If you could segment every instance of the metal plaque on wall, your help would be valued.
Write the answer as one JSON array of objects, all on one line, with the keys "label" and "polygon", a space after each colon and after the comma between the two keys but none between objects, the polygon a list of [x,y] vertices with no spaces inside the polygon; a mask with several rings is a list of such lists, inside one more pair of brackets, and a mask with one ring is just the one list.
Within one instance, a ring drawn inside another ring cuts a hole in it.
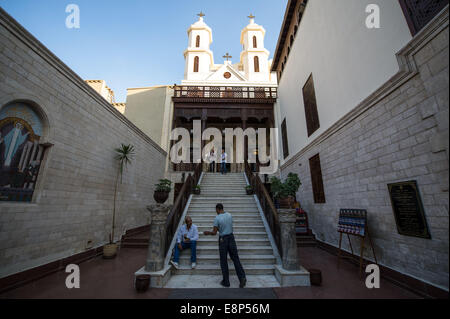
[{"label": "metal plaque on wall", "polygon": [[388,184],[388,188],[395,218],[398,231],[401,235],[411,236],[425,238],[431,238],[427,223],[425,218],[424,209],[418,189],[416,181],[406,181],[408,182],[403,182]]}]

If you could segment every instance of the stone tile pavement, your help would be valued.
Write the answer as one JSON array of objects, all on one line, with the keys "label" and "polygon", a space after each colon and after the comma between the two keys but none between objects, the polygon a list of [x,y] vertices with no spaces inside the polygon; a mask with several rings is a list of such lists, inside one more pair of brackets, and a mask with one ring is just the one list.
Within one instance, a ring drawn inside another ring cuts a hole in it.
[{"label": "stone tile pavement", "polygon": [[134,289],[133,284],[134,272],[145,263],[146,253],[145,249],[124,248],[119,252],[119,256],[113,260],[105,260],[99,257],[80,264],[81,280],[81,289],[66,289],[65,282],[67,274],[63,271],[53,274],[0,295],[0,299],[14,299],[18,298],[33,299],[80,299],[84,298],[93,299],[187,299],[209,299],[213,298],[230,299],[251,299],[256,298],[263,299],[280,298],[284,299],[301,298],[307,299],[314,298],[344,298],[348,299],[369,298],[413,299],[421,297],[382,279],[380,289],[369,290],[359,278],[358,267],[344,260],[338,270],[336,266],[336,257],[319,248],[307,247],[300,247],[299,254],[303,265],[307,268],[317,268],[322,270],[323,280],[322,286],[283,288],[278,287],[259,289],[255,288],[259,281],[267,279],[263,276],[249,277],[249,285],[246,289],[233,288],[238,286],[235,276],[230,276],[232,288],[214,289],[218,287],[217,278],[212,278],[199,282],[194,280],[185,288],[209,285],[208,289],[150,289],[145,293],[137,293]]}]

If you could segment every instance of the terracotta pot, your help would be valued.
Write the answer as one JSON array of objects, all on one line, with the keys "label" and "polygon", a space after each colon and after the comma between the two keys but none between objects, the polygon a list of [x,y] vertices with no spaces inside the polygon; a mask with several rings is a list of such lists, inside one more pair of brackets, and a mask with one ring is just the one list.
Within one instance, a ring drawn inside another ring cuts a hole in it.
[{"label": "terracotta pot", "polygon": [[253,195],[254,194],[253,189],[246,189],[247,196],[248,195]]},{"label": "terracotta pot", "polygon": [[156,202],[160,204],[163,204],[167,200],[169,196],[169,192],[159,191],[155,191],[153,196]]},{"label": "terracotta pot", "polygon": [[295,198],[292,196],[287,196],[289,197],[281,198],[280,197],[279,201],[280,208],[288,209],[293,208],[294,202],[295,202]]},{"label": "terracotta pot", "polygon": [[194,194],[196,195],[200,195],[201,191],[200,189],[194,189]]},{"label": "terracotta pot", "polygon": [[138,275],[136,278],[135,287],[137,291],[138,292],[142,293],[147,291],[149,287],[150,283],[150,275]]},{"label": "terracotta pot", "polygon": [[310,279],[311,285],[320,286],[322,282],[322,275],[320,270],[316,269],[308,269],[308,270],[310,274]]},{"label": "terracotta pot", "polygon": [[107,244],[103,246],[103,258],[107,259],[111,259],[115,258],[117,254],[118,246],[117,244]]}]

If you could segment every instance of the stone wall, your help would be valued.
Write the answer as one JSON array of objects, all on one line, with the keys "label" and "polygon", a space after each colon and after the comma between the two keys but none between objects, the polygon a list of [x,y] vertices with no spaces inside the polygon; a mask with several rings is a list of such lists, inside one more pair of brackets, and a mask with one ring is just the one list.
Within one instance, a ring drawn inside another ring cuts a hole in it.
[{"label": "stone wall", "polygon": [[135,126],[9,16],[0,8],[0,109],[11,102],[23,101],[31,105],[41,116],[45,126],[45,133],[42,141],[54,145],[47,149],[39,174],[37,186],[31,203],[0,202],[0,278],[15,273],[84,251],[89,248],[101,246],[107,242],[111,229],[113,206],[114,188],[118,165],[114,158],[114,151],[121,143],[134,145],[136,155],[132,163],[124,172],[123,183],[119,186],[116,240],[127,229],[138,227],[149,223],[149,214],[146,209],[147,205],[154,203],[153,194],[154,185],[164,174],[166,154],[159,146]]},{"label": "stone wall", "polygon": [[[319,240],[337,247],[339,236],[337,229],[339,208],[352,208],[367,209],[369,226],[379,263],[385,266],[447,290],[449,283],[449,199],[448,186],[449,162],[448,145],[449,123],[449,95],[448,7],[438,17],[423,30],[403,49],[398,54],[400,72],[373,94],[282,166],[283,178],[290,172],[298,173],[303,183],[297,195],[304,209],[308,212],[312,229]],[[417,181],[432,239],[425,239],[400,235],[397,230],[387,187],[388,183],[411,180]],[[320,153],[326,204],[314,204],[309,163],[309,158]],[[353,240],[353,247],[359,255],[359,240]],[[344,248],[350,252],[345,236]],[[366,258],[371,259],[370,250]]]}]

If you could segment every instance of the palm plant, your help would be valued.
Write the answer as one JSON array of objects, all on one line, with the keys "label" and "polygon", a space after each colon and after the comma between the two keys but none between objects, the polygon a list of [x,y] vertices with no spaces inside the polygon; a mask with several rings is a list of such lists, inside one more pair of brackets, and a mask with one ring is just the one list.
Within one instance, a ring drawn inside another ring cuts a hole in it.
[{"label": "palm plant", "polygon": [[121,144],[122,145],[114,150],[116,155],[115,158],[119,163],[114,192],[113,217],[112,222],[112,231],[110,235],[110,243],[113,243],[114,239],[115,226],[116,208],[116,204],[117,192],[119,184],[119,176],[122,184],[123,172],[127,165],[131,163],[135,154],[134,146]]}]

